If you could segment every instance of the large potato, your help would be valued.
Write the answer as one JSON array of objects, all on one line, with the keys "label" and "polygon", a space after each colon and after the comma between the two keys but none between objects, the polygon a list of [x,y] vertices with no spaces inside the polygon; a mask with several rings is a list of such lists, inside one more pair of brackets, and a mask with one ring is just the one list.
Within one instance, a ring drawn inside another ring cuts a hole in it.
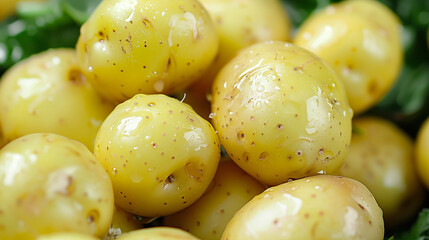
[{"label": "large potato", "polygon": [[228,224],[222,237],[223,240],[253,240],[257,239],[284,240],[302,240],[325,239],[350,240],[383,240],[384,230],[382,212],[374,198],[364,185],[353,179],[326,175],[319,175],[285,183],[269,189],[257,196],[236,213]]},{"label": "large potato", "polygon": [[286,181],[291,178],[299,178],[320,173],[331,173],[337,170],[341,165],[351,138],[351,124],[352,112],[348,104],[344,88],[331,68],[322,60],[315,55],[301,48],[291,44],[277,41],[271,42],[259,43],[243,50],[222,69],[214,84],[212,105],[213,119],[213,124],[218,132],[221,142],[232,159],[244,170],[263,183],[270,185],[275,185]]},{"label": "large potato", "polygon": [[401,69],[403,60],[403,50],[401,45],[400,20],[390,9],[377,1],[363,0],[351,0],[332,5],[310,17],[299,27],[294,43],[311,51],[319,56],[332,66],[344,84],[347,91],[350,104],[355,113],[361,113],[373,106],[391,89]]},{"label": "large potato", "polygon": [[177,213],[164,218],[164,223],[168,226],[178,227],[185,230],[202,239],[207,240],[213,240],[220,239],[227,224],[236,212],[255,196],[265,190],[264,186],[242,170],[231,160],[226,160],[221,162],[214,178],[209,188],[200,199],[189,207]]},{"label": "large potato", "polygon": [[1,127],[6,142],[28,134],[40,132],[49,132],[59,134],[82,142],[92,151],[96,134],[101,123],[113,109],[113,105],[102,100],[84,77],[78,65],[75,51],[71,49],[54,49],[35,55],[15,65],[3,75],[0,85],[0,113]]},{"label": "large potato", "polygon": [[152,217],[167,215],[181,210],[196,201],[205,191],[215,174],[220,156],[220,144],[214,129],[208,122],[195,113],[190,106],[170,97],[163,95],[149,95],[139,94],[117,106],[103,123],[97,135],[95,149],[95,156],[103,165],[107,171],[112,181],[115,193],[115,204],[127,211],[141,216]]},{"label": "large potato", "polygon": [[291,25],[289,17],[285,9],[280,0],[220,0],[200,0],[211,16],[219,36],[219,49],[218,54],[212,65],[203,76],[200,81],[196,82],[196,87],[202,94],[206,95],[211,87],[214,79],[221,68],[236,54],[238,50],[258,42],[272,40],[289,41],[291,30]]},{"label": "large potato", "polygon": [[197,240],[199,239],[189,233],[184,231],[180,229],[168,227],[154,227],[152,228],[137,230],[125,234],[118,238],[118,240]]},{"label": "large potato", "polygon": [[104,236],[108,229],[112,218],[114,202],[113,191],[111,182],[105,170],[88,149],[81,143],[59,135],[46,133],[36,133],[19,138],[11,142],[0,150],[0,235],[2,240],[33,239],[39,235],[48,234],[55,232],[75,232],[93,235],[100,237]]},{"label": "large potato", "polygon": [[209,15],[197,0],[144,0],[103,0],[85,24],[81,27],[81,34],[77,46],[77,50],[81,66],[95,88],[107,98],[118,102],[128,99],[138,93],[172,93],[185,87],[199,78],[209,66],[217,53],[218,45],[218,36]]},{"label": "large potato", "polygon": [[365,185],[373,194],[379,205],[383,211],[383,215],[386,226],[392,229],[405,223],[415,215],[422,205],[424,192],[421,184],[419,181],[414,164],[413,142],[411,138],[391,122],[379,118],[367,116],[353,120],[353,126],[354,130],[349,150],[345,158],[344,163],[338,174],[357,180]]}]

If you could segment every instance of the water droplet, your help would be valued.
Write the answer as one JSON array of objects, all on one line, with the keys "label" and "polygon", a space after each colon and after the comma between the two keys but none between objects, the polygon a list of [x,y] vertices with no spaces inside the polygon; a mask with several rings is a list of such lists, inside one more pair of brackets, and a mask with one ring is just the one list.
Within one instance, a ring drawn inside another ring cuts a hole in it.
[{"label": "water droplet", "polygon": [[210,113],[209,116],[210,119],[213,119],[216,115],[216,113]]},{"label": "water droplet", "polygon": [[164,90],[164,86],[165,84],[163,80],[158,80],[156,83],[155,81],[154,88],[157,92],[162,92]]}]

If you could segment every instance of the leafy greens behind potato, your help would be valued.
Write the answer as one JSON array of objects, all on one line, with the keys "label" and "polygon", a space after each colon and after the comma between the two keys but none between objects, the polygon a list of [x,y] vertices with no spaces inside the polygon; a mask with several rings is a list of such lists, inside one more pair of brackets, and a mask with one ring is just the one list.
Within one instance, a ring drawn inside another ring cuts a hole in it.
[{"label": "leafy greens behind potato", "polygon": [[17,6],[17,15],[9,18],[0,23],[0,74],[16,63],[31,55],[45,50],[50,48],[67,47],[74,47],[79,36],[80,26],[89,16],[101,0],[50,0],[46,2],[23,2]]}]

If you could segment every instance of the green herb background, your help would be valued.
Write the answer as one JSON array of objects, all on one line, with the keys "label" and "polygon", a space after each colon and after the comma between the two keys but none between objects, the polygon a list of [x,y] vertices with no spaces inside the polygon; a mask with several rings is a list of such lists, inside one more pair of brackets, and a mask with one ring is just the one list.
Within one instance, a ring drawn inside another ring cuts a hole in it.
[{"label": "green herb background", "polygon": [[[429,0],[378,0],[393,10],[401,19],[403,26],[403,45],[405,52],[405,59],[402,71],[393,88],[380,103],[365,114],[374,114],[392,120],[412,136],[415,137],[418,130],[422,123],[429,115],[429,53],[428,42],[429,14]],[[5,20],[0,23],[0,75],[17,62],[31,55],[50,48],[67,47],[74,47],[79,36],[80,27],[86,20],[101,0],[51,0],[44,3],[21,3],[18,7],[17,14]],[[282,0],[292,20],[295,29],[312,13],[338,0]],[[387,233],[386,239],[393,240],[420,240],[429,239],[429,209],[423,209],[417,217],[415,222],[394,233]]]}]

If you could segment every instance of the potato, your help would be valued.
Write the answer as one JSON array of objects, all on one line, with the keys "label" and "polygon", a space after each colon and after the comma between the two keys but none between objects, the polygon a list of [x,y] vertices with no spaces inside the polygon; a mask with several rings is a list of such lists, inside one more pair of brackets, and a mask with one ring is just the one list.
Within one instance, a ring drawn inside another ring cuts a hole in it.
[{"label": "potato", "polygon": [[86,75],[97,90],[107,98],[113,101],[120,102],[132,97],[138,93],[164,93],[169,94],[184,88],[200,77],[213,61],[218,49],[218,39],[216,31],[209,15],[197,0],[148,0],[144,1],[124,0],[103,0],[85,24],[81,27],[81,34],[76,47],[81,65]]},{"label": "potato", "polygon": [[118,240],[197,240],[199,239],[195,237],[191,235],[191,234],[184,231],[176,228],[166,227],[154,227],[152,228],[144,229],[132,231],[132,232],[125,234],[118,238]]},{"label": "potato", "polygon": [[84,77],[78,66],[75,51],[71,49],[56,49],[40,53],[22,61],[10,69],[3,75],[0,85],[0,106],[1,112],[0,116],[1,126],[6,142],[31,133],[48,132],[59,134],[83,142],[92,152],[95,137],[102,122],[112,110],[114,106],[102,100]]},{"label": "potato", "polygon": [[349,150],[345,158],[344,163],[338,174],[357,180],[365,185],[373,194],[383,212],[384,221],[387,227],[391,229],[403,225],[415,215],[422,205],[424,192],[416,173],[413,149],[413,141],[408,135],[392,123],[380,118],[367,116],[353,120],[353,126],[355,130],[353,134]]},{"label": "potato", "polygon": [[97,135],[95,149],[95,156],[101,162],[111,178],[115,193],[115,204],[127,211],[141,216],[152,217],[167,215],[181,210],[196,201],[205,191],[215,174],[220,156],[220,144],[214,129],[209,123],[194,112],[190,106],[170,97],[163,95],[149,95],[139,94],[131,99],[119,104],[103,123]]},{"label": "potato", "polygon": [[220,239],[227,223],[228,223],[236,212],[255,196],[264,191],[265,187],[242,170],[231,160],[221,162],[214,178],[209,188],[200,199],[189,207],[177,213],[164,218],[164,224],[168,226],[177,227],[183,229],[200,238],[206,240],[212,240]]},{"label": "potato", "polygon": [[426,189],[429,189],[429,133],[429,118],[427,118],[418,131],[417,137],[414,150],[416,157],[416,167],[419,178],[422,180]]},{"label": "potato", "polygon": [[33,239],[40,235],[56,232],[77,232],[101,237],[105,235],[111,221],[113,212],[113,190],[109,177],[101,165],[82,143],[56,134],[44,133],[36,133],[21,137],[11,142],[0,150],[0,235],[2,240],[17,239]]},{"label": "potato", "polygon": [[327,175],[319,175],[297,180],[272,187],[254,198],[234,215],[232,219],[228,224],[221,238],[225,240],[245,239],[249,240],[256,239],[284,240],[295,239],[303,240],[312,239],[342,239],[353,240],[357,239],[374,240],[383,240],[384,230],[382,213],[371,193],[364,185],[353,179]]},{"label": "potato", "polygon": [[401,70],[403,59],[403,50],[401,44],[400,22],[397,16],[385,6],[377,1],[361,0],[351,0],[332,5],[311,16],[299,28],[293,43],[312,51],[330,64],[343,82],[347,91],[350,104],[356,115],[362,113],[379,102],[392,87]]},{"label": "potato", "polygon": [[125,211],[119,207],[115,206],[115,207],[111,224],[108,232],[104,239],[105,240],[115,239],[122,234],[130,231],[140,229],[144,227],[145,222],[143,218],[136,216],[135,215]]},{"label": "potato", "polygon": [[198,88],[204,95],[208,93],[217,74],[222,67],[241,49],[249,46],[257,42],[271,40],[290,41],[291,25],[289,17],[285,9],[280,0],[266,0],[262,1],[258,0],[200,0],[211,16],[219,36],[219,49],[218,54],[212,65],[200,80],[196,84],[195,88]]},{"label": "potato", "polygon": [[341,165],[351,137],[351,124],[352,112],[348,104],[344,88],[331,68],[322,60],[313,54],[297,46],[283,42],[276,41],[255,44],[243,50],[222,69],[214,84],[212,106],[213,124],[227,153],[239,166],[262,183],[269,185],[274,185],[285,182],[291,178],[299,178],[320,173],[331,173],[337,170]]},{"label": "potato", "polygon": [[61,232],[59,233],[51,233],[53,234],[39,236],[36,240],[99,240],[99,238],[93,237],[95,236],[80,233],[70,232]]}]

